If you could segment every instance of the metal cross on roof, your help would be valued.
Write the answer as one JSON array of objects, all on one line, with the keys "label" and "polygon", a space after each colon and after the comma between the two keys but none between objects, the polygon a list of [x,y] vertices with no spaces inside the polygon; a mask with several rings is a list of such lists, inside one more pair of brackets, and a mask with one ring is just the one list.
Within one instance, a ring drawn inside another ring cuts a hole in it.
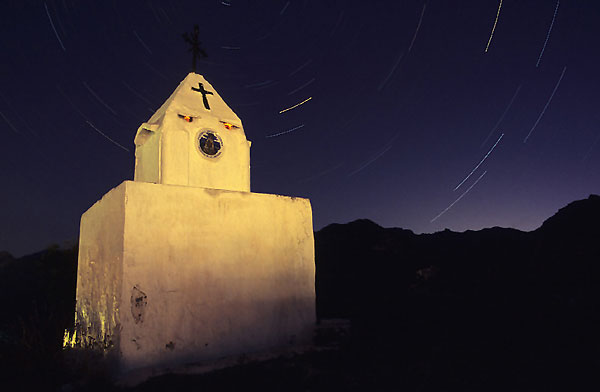
[{"label": "metal cross on roof", "polygon": [[199,26],[196,24],[194,27],[193,35],[186,32],[182,35],[186,43],[190,45],[189,51],[192,52],[192,70],[195,74],[196,70],[196,59],[200,57],[208,57],[207,53],[200,47],[201,43],[198,38],[199,32]]}]

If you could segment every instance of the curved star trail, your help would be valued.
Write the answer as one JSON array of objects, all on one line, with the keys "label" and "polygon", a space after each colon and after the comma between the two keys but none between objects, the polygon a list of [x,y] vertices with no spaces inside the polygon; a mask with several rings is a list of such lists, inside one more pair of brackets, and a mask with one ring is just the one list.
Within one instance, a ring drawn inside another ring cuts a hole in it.
[{"label": "curved star trail", "polygon": [[521,85],[519,85],[516,90],[507,106],[499,119],[487,136],[485,140],[482,143],[480,147],[481,148],[486,144],[488,140],[495,131],[496,131],[511,107],[519,92],[521,88]]},{"label": "curved star trail", "polygon": [[557,0],[557,2],[552,20],[548,31],[541,51],[536,64],[536,67],[540,67],[539,66],[548,41],[553,27],[558,10],[560,2],[561,1]]},{"label": "curved star trail", "polygon": [[141,38],[135,30],[133,32],[135,36],[138,41],[149,54],[152,54],[152,52],[148,46],[146,44]]},{"label": "curved star trail", "polygon": [[[303,89],[313,83],[316,79],[314,77],[307,82],[295,89],[289,92],[287,95],[292,95],[297,92]],[[309,98],[310,99],[313,97]]]},{"label": "curved star trail", "polygon": [[288,108],[284,109],[280,111],[279,110],[279,114],[281,114],[288,111],[296,108],[311,100],[313,98],[311,97],[308,98]]},{"label": "curved star trail", "polygon": [[436,216],[429,222],[432,223],[438,219],[449,210],[469,192],[483,177],[487,172],[486,170],[466,191],[462,194],[452,203],[445,209]]},{"label": "curved star trail", "polygon": [[86,121],[87,124],[91,127],[97,132],[105,138],[111,142],[115,145],[124,150],[128,152],[130,152],[129,149],[128,149],[117,142],[101,131],[93,124],[89,121]]},{"label": "curved star trail", "polygon": [[350,177],[358,173],[363,170],[368,166],[380,158],[389,150],[394,146],[390,145],[386,147],[381,151],[374,156],[368,160],[358,168],[350,173],[346,176]]},{"label": "curved star trail", "polygon": [[404,56],[404,52],[401,52],[396,61],[392,67],[390,71],[386,77],[379,85],[377,89],[379,91],[383,90],[390,78],[393,74],[400,63]]},{"label": "curved star trail", "polygon": [[567,68],[566,65],[563,69],[559,79],[554,88],[548,100],[533,126],[523,141],[523,143],[526,143],[528,139],[538,124],[545,113],[557,90],[561,82]]},{"label": "curved star trail", "polygon": [[112,114],[117,115],[116,111],[113,109],[100,98],[91,88],[84,80],[83,84],[86,88],[93,96],[96,100],[100,103],[108,110],[112,113]]},{"label": "curved star trail", "polygon": [[302,124],[300,125],[295,127],[291,129],[281,132],[275,134],[267,135],[266,138],[270,138],[279,136],[296,131],[297,130],[304,127],[306,125]]},{"label": "curved star trail", "polygon": [[411,51],[418,34],[421,24],[423,20],[423,17],[425,13],[427,3],[426,2],[423,6],[423,8],[414,34],[408,49],[408,53],[412,52]]},{"label": "curved star trail", "polygon": [[495,143],[483,158],[467,176],[452,190],[455,191],[470,178],[470,177],[481,165],[487,158],[491,153],[500,141],[504,135],[504,133],[500,135],[500,136]]},{"label": "curved star trail", "polygon": [[498,20],[500,12],[502,5],[502,0],[500,0],[500,2],[498,8],[497,13],[491,32],[490,36],[485,49],[485,53],[487,53],[493,37]]},{"label": "curved star trail", "polygon": [[45,2],[44,4],[45,10],[52,28],[59,43],[62,49],[62,50],[66,52],[66,49],[56,29],[52,19],[51,17],[47,6]]},{"label": "curved star trail", "polygon": [[9,120],[1,111],[0,114],[0,115],[9,126],[14,132],[20,135],[24,134],[18,130]]},{"label": "curved star trail", "polygon": [[363,170],[374,162],[380,158],[388,151],[393,147],[395,139],[399,137],[401,133],[397,132],[395,136],[391,138],[387,144],[387,146],[366,161],[360,166],[355,170],[351,172],[346,177],[350,177],[358,173]]},{"label": "curved star trail", "polygon": [[297,73],[299,72],[306,67],[311,64],[313,60],[311,58],[304,63],[292,71],[288,76],[292,76]]}]

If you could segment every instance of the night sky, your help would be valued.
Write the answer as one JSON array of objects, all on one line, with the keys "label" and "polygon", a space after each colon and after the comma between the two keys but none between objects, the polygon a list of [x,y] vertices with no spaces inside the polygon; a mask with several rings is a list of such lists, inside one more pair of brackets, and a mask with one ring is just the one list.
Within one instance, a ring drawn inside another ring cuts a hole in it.
[{"label": "night sky", "polygon": [[[114,186],[133,178],[135,132],[170,95],[191,69],[192,58],[181,35],[198,23],[203,47],[209,55],[197,68],[242,120],[247,137],[251,142],[251,191],[305,197],[311,199],[315,231],[327,225],[366,217],[383,226],[408,228],[418,233],[448,229],[459,231],[497,226],[533,230],[565,204],[600,191],[599,1],[536,0],[326,1],[309,0],[287,1],[93,1],[56,0],[52,1],[4,1],[0,7],[0,129],[2,152],[0,159],[0,248],[19,256],[78,237],[80,215]],[[283,113],[279,112],[308,99],[304,104]]]}]

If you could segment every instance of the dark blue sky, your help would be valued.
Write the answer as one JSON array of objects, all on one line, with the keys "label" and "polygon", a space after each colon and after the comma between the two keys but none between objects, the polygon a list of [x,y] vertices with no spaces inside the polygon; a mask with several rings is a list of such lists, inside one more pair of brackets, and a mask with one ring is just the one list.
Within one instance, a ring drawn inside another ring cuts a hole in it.
[{"label": "dark blue sky", "polygon": [[[4,1],[0,18],[0,135],[3,139],[0,160],[0,248],[19,256],[77,237],[80,215],[110,189],[133,176],[134,150],[133,139],[138,126],[152,115],[191,69],[191,57],[180,34],[200,24],[200,39],[209,56],[198,68],[242,120],[251,148],[252,191],[307,197],[312,202],[315,231],[330,223],[369,218],[386,227],[404,227],[419,233],[450,229],[458,231],[496,226],[533,230],[566,203],[600,192],[600,87],[598,46],[600,2],[573,2],[504,0],[498,15],[499,0],[377,1],[94,1]],[[309,102],[285,113],[278,112],[311,97]],[[267,136],[297,128],[278,137]],[[453,190],[483,161],[458,189]]]}]

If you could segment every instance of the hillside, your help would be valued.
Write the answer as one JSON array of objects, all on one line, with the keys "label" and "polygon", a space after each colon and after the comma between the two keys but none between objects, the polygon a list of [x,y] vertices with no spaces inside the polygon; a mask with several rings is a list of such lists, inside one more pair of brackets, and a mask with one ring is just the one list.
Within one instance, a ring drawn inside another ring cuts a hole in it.
[{"label": "hillside", "polygon": [[370,221],[360,220],[344,225],[330,225],[316,234],[318,316],[322,318],[345,317],[352,319],[357,342],[366,346],[383,363],[398,362],[397,370],[412,385],[427,384],[427,390],[449,389],[464,390],[549,390],[561,386],[565,389],[588,385],[600,368],[597,357],[600,341],[596,332],[600,324],[600,227],[600,197],[593,195],[587,199],[573,202],[559,211],[535,231],[526,232],[498,227],[461,233],[448,231],[418,235],[406,230],[382,228]]}]

